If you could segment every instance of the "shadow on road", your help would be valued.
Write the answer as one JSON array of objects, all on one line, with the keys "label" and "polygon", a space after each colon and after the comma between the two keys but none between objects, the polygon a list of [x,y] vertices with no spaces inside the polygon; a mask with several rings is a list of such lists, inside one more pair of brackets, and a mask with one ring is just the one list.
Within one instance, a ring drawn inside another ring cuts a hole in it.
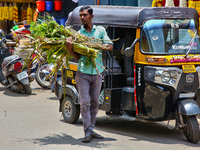
[{"label": "shadow on road", "polygon": [[98,139],[92,139],[94,140],[86,145],[86,143],[82,143],[82,138],[76,139],[71,136],[64,133],[65,134],[60,135],[56,134],[58,135],[55,134],[51,136],[48,136],[44,138],[39,138],[34,140],[34,143],[37,144],[43,145],[56,144],[64,144],[77,145],[82,146],[80,145],[96,148],[100,148],[104,147],[104,148],[109,146],[109,144],[106,144],[106,141],[116,141],[116,139],[112,138],[105,138],[100,140]]},{"label": "shadow on road", "polygon": [[[119,118],[115,117],[104,116],[100,117],[97,117],[95,129],[114,134],[116,134],[130,137],[130,142],[133,141],[148,141],[153,143],[170,144],[176,144],[178,143],[192,147],[200,147],[200,142],[196,144],[188,142],[182,131],[176,130],[175,129],[171,130],[170,130],[164,122],[143,122],[139,120],[131,121],[126,120]],[[75,125],[74,123],[75,126],[82,126],[82,121],[80,118]],[[67,123],[63,120],[60,120],[65,123]]]},{"label": "shadow on road", "polygon": [[59,98],[57,97],[49,97],[48,100],[59,100]]},{"label": "shadow on road", "polygon": [[[96,125],[95,129],[98,130],[110,133],[112,134],[112,137],[105,137],[105,139],[101,140],[94,139],[93,141],[88,144],[82,143],[81,138],[77,139],[67,134],[57,135],[48,136],[43,138],[34,139],[34,143],[36,143],[40,145],[57,144],[83,145],[86,146],[96,148],[104,148],[109,147],[110,144],[106,143],[106,141],[114,141],[121,142],[117,139],[113,138],[116,134],[128,137],[130,142],[144,141],[148,141],[148,142],[174,145],[178,143],[192,147],[200,147],[200,143],[194,144],[187,141],[182,131],[174,130],[170,130],[165,123],[161,122],[142,122],[138,120],[134,121],[128,121],[123,119],[112,117],[106,116],[102,116],[104,117],[97,117]],[[80,118],[74,126],[82,126],[82,122],[81,118]],[[63,120],[59,120],[62,122],[68,124]]]},{"label": "shadow on road", "polygon": [[181,144],[186,145],[192,147],[200,147],[200,143],[195,144],[188,142],[184,135],[182,131],[176,130],[170,130],[164,122],[143,122],[139,120],[131,121],[129,121],[122,119],[114,117],[105,116],[103,117],[98,117],[97,120],[96,125],[96,129],[101,130],[115,134],[118,134],[130,137],[129,141],[147,141],[155,143],[170,144],[177,144],[177,142]]},{"label": "shadow on road", "polygon": [[[5,88],[7,88],[1,87],[1,89],[0,90],[5,92],[3,94],[8,96],[12,96],[12,97],[29,97],[30,95],[29,94],[18,93]],[[32,93],[31,95],[36,95],[35,93]],[[3,90],[2,88],[4,88]],[[1,89],[2,89],[2,90]]]}]

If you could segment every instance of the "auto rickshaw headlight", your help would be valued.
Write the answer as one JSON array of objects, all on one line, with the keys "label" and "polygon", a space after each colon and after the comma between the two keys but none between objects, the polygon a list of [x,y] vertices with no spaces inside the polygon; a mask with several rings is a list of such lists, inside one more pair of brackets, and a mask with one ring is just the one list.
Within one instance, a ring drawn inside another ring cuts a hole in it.
[{"label": "auto rickshaw headlight", "polygon": [[164,83],[168,83],[171,79],[171,74],[169,73],[171,72],[165,71],[161,74],[161,78]]},{"label": "auto rickshaw headlight", "polygon": [[[161,67],[155,66],[157,67],[151,66],[145,66],[144,69],[144,77],[145,81],[149,81],[154,83],[157,84],[157,83],[161,85],[165,85],[175,87],[173,88],[177,89],[177,84],[178,84],[180,79],[183,72],[182,69],[180,69],[176,67]],[[200,71],[200,66],[199,69]]]}]

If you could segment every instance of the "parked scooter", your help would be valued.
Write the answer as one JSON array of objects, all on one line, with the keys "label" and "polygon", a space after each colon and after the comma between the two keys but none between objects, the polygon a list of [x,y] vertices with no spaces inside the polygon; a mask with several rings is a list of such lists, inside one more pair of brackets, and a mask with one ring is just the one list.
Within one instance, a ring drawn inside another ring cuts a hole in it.
[{"label": "parked scooter", "polygon": [[[17,55],[11,55],[6,57],[6,55],[2,55],[3,62],[1,62],[0,67],[1,65],[0,74],[0,81],[3,85],[12,90],[16,92],[20,92],[27,94],[31,94],[32,92],[32,90],[29,83],[34,80],[32,79],[35,78],[35,74],[33,73],[32,72],[29,76],[26,69],[27,68],[23,68],[24,62],[22,58],[21,58]],[[6,41],[4,37],[1,41],[0,39],[0,48],[1,54],[6,51],[7,47],[6,49],[5,43]]]}]

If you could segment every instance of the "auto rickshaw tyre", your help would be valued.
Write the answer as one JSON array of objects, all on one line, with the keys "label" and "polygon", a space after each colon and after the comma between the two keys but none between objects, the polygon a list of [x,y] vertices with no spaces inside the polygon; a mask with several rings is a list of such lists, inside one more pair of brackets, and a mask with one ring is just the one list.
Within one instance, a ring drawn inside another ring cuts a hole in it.
[{"label": "auto rickshaw tyre", "polygon": [[199,124],[198,123],[197,119],[195,115],[191,116],[183,116],[184,123],[186,124],[186,128],[185,126],[183,130],[184,134],[189,142],[195,143],[199,142],[200,138]]},{"label": "auto rickshaw tyre", "polygon": [[64,120],[68,123],[72,123],[70,124],[76,123],[79,118],[80,114],[80,105],[75,105],[71,97],[67,96],[65,96],[65,98],[62,102],[62,113]]}]

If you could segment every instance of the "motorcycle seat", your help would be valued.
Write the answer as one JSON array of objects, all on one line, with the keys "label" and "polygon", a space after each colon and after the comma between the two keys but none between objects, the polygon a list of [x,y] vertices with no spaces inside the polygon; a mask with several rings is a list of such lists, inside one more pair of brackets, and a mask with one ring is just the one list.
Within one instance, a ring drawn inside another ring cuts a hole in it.
[{"label": "motorcycle seat", "polygon": [[5,58],[4,59],[2,66],[3,67],[7,66],[7,65],[16,60],[21,59],[23,58],[21,58],[17,55],[12,55],[10,56],[9,56]]}]

